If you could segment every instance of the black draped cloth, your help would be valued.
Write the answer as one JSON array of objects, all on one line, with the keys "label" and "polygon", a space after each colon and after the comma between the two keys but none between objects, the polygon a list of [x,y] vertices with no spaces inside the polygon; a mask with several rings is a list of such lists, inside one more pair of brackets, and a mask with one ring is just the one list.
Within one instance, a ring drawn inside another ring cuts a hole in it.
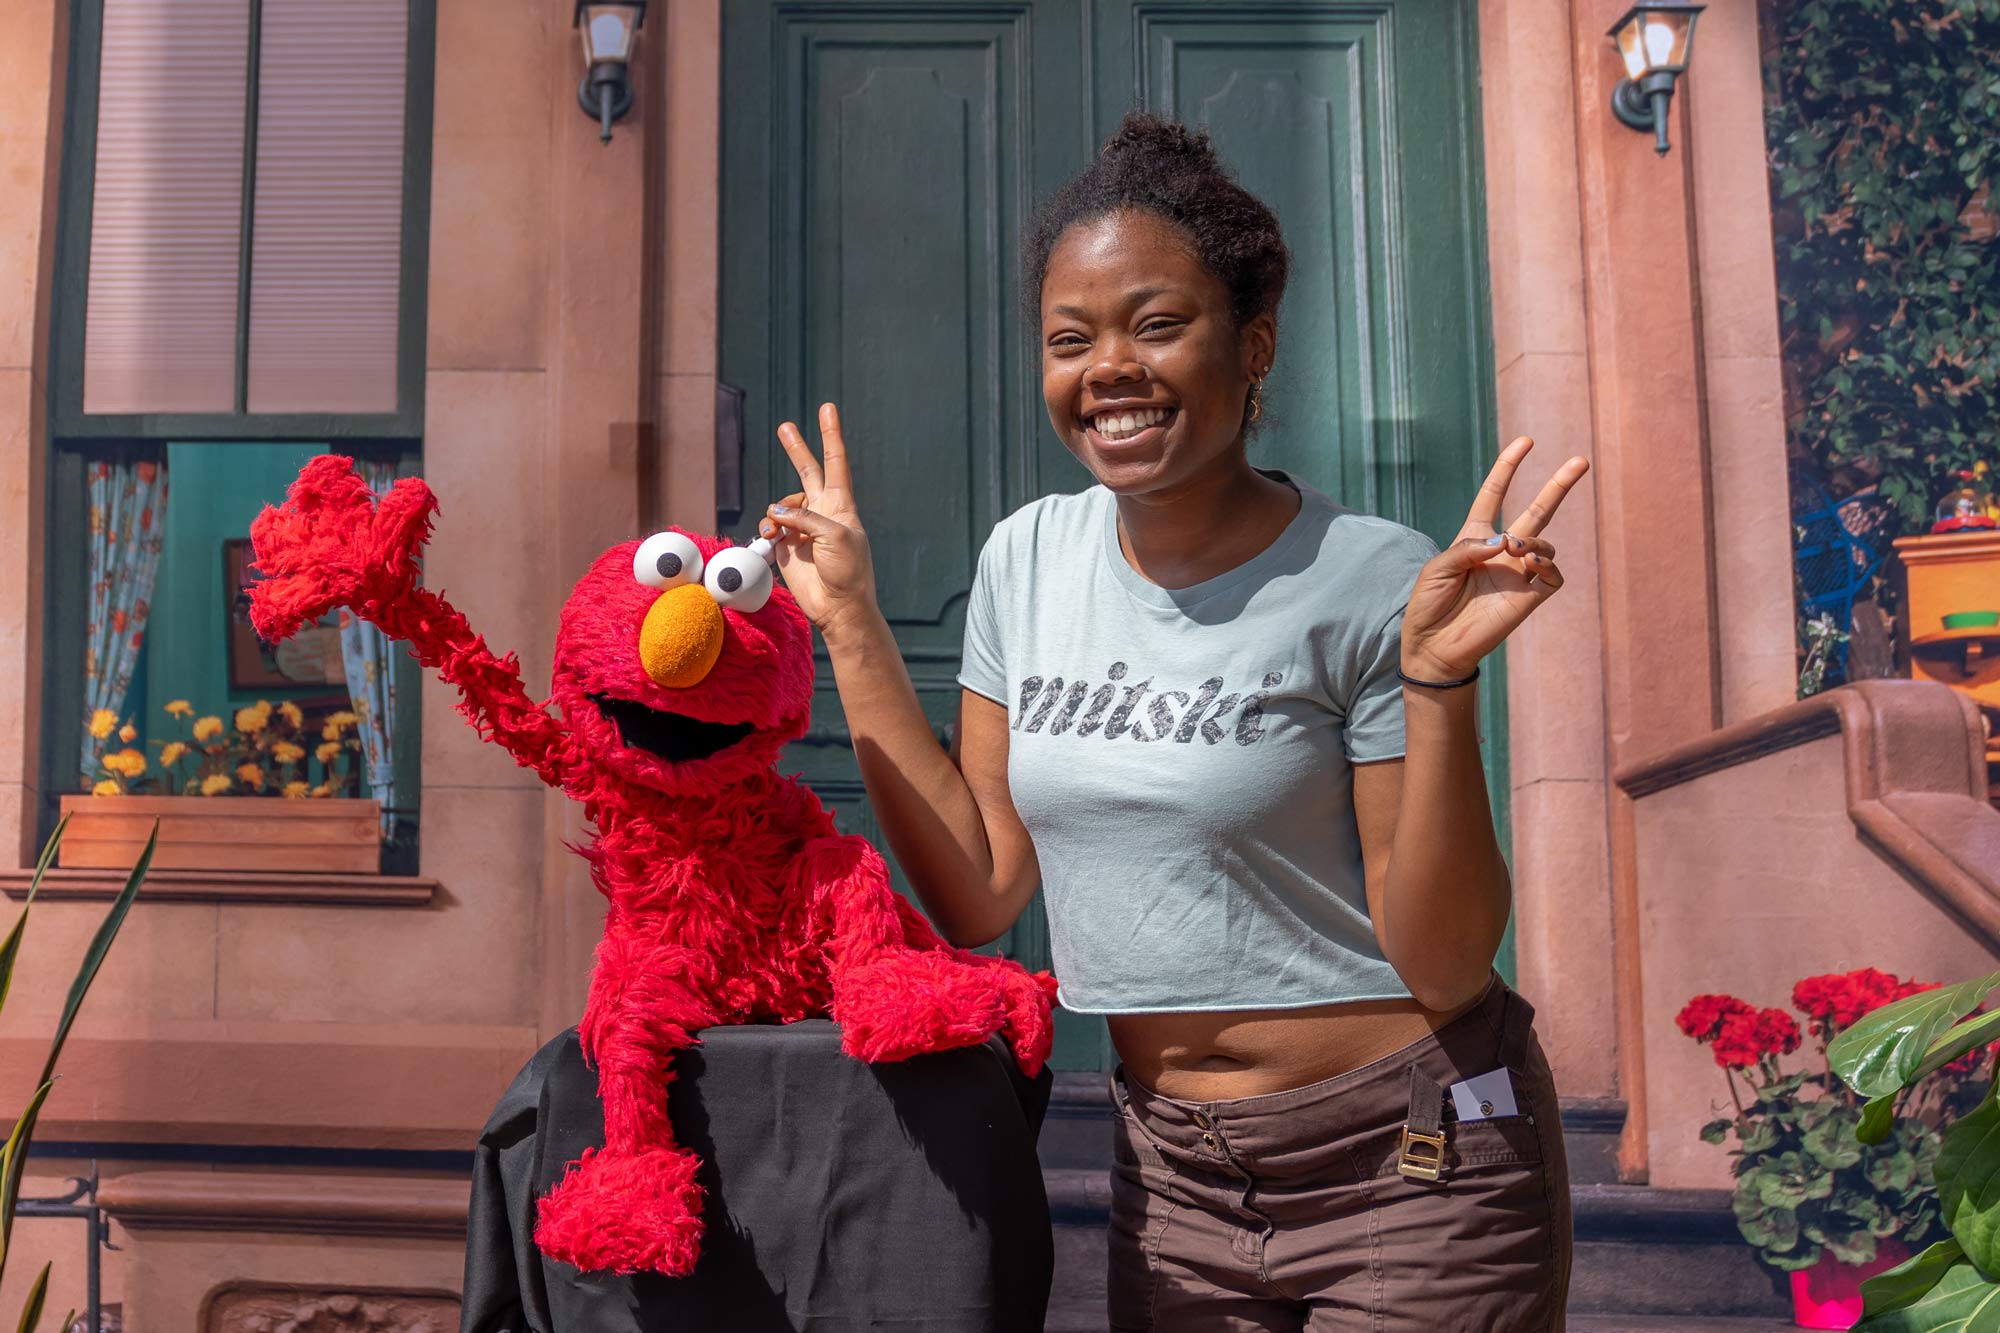
[{"label": "black draped cloth", "polygon": [[1035,1145],[1051,1079],[1025,1080],[1002,1042],[872,1066],[842,1054],[838,1027],[825,1019],[785,1026],[719,1027],[701,1032],[702,1046],[676,1053],[671,1113],[677,1139],[700,1155],[706,1198],[701,1259],[689,1278],[581,1272],[542,1257],[532,1242],[535,1204],[586,1147],[603,1145],[602,1110],[574,1028],[542,1047],[508,1088],[479,1139],[471,1199],[461,1333],[631,1333],[653,1329],[679,1333],[1016,1333],[1041,1329],[1053,1271],[1050,1221]]}]

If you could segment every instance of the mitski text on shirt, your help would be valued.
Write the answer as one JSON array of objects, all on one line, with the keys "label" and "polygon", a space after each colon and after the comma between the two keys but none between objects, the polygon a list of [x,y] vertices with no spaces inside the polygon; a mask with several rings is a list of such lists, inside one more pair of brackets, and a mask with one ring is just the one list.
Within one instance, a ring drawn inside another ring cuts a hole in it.
[{"label": "mitski text on shirt", "polygon": [[1082,737],[1097,735],[1112,741],[1127,736],[1136,741],[1170,740],[1187,745],[1198,735],[1211,746],[1233,733],[1237,745],[1255,745],[1265,734],[1263,706],[1270,690],[1282,684],[1282,672],[1265,673],[1260,690],[1224,694],[1225,682],[1219,675],[1208,678],[1191,693],[1177,689],[1153,691],[1153,677],[1120,687],[1129,670],[1125,662],[1115,662],[1107,669],[1108,681],[1092,687],[1089,681],[1032,675],[1022,680],[1012,730]]}]

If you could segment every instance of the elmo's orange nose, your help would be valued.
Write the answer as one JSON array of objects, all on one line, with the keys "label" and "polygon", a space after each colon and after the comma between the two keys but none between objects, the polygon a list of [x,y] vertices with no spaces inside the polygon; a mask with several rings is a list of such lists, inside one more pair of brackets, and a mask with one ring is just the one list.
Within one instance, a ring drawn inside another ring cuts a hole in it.
[{"label": "elmo's orange nose", "polygon": [[639,647],[641,663],[651,679],[665,688],[688,688],[700,682],[713,667],[720,654],[725,627],[720,607],[701,583],[689,583],[663,591],[647,613],[641,629]]}]

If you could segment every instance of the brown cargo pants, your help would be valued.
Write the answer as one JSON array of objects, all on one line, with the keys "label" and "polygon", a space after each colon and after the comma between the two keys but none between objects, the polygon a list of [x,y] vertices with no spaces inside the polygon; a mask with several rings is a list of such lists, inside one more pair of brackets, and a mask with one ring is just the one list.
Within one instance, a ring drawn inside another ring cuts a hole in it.
[{"label": "brown cargo pants", "polygon": [[[1571,1254],[1571,1219],[1566,1166],[1554,1085],[1532,1028],[1532,1007],[1496,978],[1478,1004],[1429,1036],[1373,1064],[1306,1087],[1246,1099],[1194,1102],[1165,1098],[1115,1073],[1112,1090],[1122,1113],[1115,1125],[1108,1310],[1113,1330],[1188,1333],[1291,1330],[1318,1333],[1540,1333],[1563,1328]],[[1444,1093],[1442,1168],[1436,1181],[1420,1178],[1436,1154],[1403,1138],[1412,1110],[1412,1067],[1442,1088],[1505,1066],[1512,1075],[1519,1115],[1458,1122]]]}]

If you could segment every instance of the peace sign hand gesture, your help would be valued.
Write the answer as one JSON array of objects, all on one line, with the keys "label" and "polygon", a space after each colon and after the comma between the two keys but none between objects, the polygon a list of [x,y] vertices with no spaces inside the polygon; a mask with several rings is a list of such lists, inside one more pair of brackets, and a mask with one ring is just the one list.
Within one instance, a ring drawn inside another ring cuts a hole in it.
[{"label": "peace sign hand gesture", "polygon": [[823,460],[816,458],[796,425],[788,420],[779,426],[777,434],[804,488],[769,507],[759,533],[774,541],[779,572],[803,612],[823,634],[851,617],[868,615],[874,608],[875,591],[869,547],[853,498],[850,472],[836,405],[826,402],[818,411]]},{"label": "peace sign hand gesture", "polygon": [[1520,436],[1503,449],[1475,499],[1456,541],[1423,566],[1412,589],[1402,627],[1402,670],[1422,680],[1455,681],[1464,678],[1541,604],[1562,587],[1564,579],[1554,560],[1555,548],[1540,535],[1572,488],[1590,469],[1586,459],[1574,456],[1562,465],[1527,508],[1504,529],[1498,528],[1507,491],[1518,468],[1533,447],[1533,440]]}]

